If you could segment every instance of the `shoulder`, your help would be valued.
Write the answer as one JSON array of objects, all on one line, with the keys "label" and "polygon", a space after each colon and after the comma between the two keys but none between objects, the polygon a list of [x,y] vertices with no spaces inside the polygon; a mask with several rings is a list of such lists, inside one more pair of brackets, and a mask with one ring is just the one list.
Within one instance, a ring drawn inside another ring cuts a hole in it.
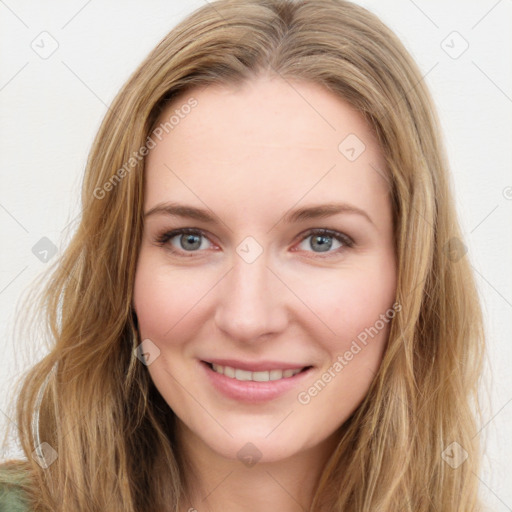
[{"label": "shoulder", "polygon": [[0,482],[0,512],[29,512],[30,510],[26,501],[24,498],[24,493],[19,489],[11,488]]},{"label": "shoulder", "polygon": [[30,510],[24,489],[27,483],[26,476],[17,464],[7,463],[0,464],[0,512],[30,512]]}]

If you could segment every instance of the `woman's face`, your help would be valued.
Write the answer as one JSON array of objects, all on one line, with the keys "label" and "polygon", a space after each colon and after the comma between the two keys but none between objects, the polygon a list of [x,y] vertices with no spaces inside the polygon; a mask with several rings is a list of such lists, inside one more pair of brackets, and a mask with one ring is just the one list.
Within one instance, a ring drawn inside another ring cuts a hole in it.
[{"label": "woman's face", "polygon": [[151,137],[155,143],[146,160],[145,225],[136,274],[133,300],[148,370],[158,390],[180,420],[179,425],[198,445],[229,458],[276,461],[335,440],[336,431],[362,401],[381,362],[394,310],[396,275],[391,204],[382,155],[373,134],[361,116],[335,95],[315,84],[260,78],[234,90],[214,84],[176,99],[160,118],[164,124],[174,114],[173,120]]}]

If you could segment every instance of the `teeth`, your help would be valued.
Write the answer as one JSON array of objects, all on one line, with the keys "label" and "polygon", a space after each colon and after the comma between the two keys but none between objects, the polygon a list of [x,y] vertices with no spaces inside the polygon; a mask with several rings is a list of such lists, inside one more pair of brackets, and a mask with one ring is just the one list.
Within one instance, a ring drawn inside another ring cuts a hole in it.
[{"label": "teeth", "polygon": [[215,364],[212,364],[213,370],[228,377],[241,381],[246,381],[265,382],[278,380],[291,377],[301,372],[302,368],[296,369],[262,371],[252,372],[240,369],[236,369],[228,366],[223,366]]},{"label": "teeth", "polygon": [[224,367],[223,367],[219,365],[213,364],[213,369],[218,373],[224,374]]},{"label": "teeth", "polygon": [[252,380],[252,372],[247,371],[239,369],[235,369],[235,379],[242,381]]},{"label": "teeth", "polygon": [[[235,369],[231,367],[219,367],[224,370],[223,373],[225,375],[228,377],[233,378],[235,378]],[[221,372],[218,373],[222,373],[222,370]]]},{"label": "teeth", "polygon": [[283,371],[281,370],[271,370],[269,373],[269,380],[277,380],[283,378]]}]

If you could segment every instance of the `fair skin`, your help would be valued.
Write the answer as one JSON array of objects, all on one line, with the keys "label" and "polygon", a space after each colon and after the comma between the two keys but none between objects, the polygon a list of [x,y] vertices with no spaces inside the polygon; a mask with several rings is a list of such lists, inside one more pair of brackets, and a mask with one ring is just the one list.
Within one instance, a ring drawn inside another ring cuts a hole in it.
[{"label": "fair skin", "polygon": [[[309,508],[322,469],[337,445],[337,430],[364,399],[382,360],[389,331],[389,321],[352,357],[348,353],[340,371],[332,369],[362,332],[374,325],[395,302],[396,263],[393,239],[392,210],[383,157],[369,125],[347,103],[317,84],[259,77],[241,87],[210,86],[194,90],[173,101],[160,118],[164,121],[192,96],[199,102],[147,155],[144,209],[146,216],[135,281],[133,302],[138,320],[141,340],[149,340],[160,352],[147,368],[155,385],[177,417],[180,446],[194,469],[183,510],[211,511],[294,512]],[[218,378],[236,380],[213,371],[206,363],[214,359],[230,359],[250,364],[276,362],[308,369],[293,377],[293,383],[275,396],[253,396],[257,386],[271,388],[276,382],[242,382],[238,395],[227,394],[212,383]],[[317,218],[285,219],[285,215],[299,208],[343,202],[354,209]],[[214,222],[171,215],[160,207],[172,202],[207,210]],[[364,151],[352,161],[337,147],[351,133],[366,145]],[[169,235],[158,243],[159,236],[181,227],[201,231],[195,235]],[[318,391],[307,392],[331,368],[331,379]],[[350,238],[337,239],[330,234],[307,233],[324,227]]]}]

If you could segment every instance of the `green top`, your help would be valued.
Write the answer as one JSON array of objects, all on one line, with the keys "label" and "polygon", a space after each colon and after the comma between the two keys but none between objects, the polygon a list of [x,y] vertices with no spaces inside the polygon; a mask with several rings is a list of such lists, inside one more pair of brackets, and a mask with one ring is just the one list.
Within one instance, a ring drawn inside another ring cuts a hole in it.
[{"label": "green top", "polygon": [[19,485],[22,480],[17,472],[5,467],[0,467],[0,512],[30,512],[23,491]]},{"label": "green top", "polygon": [[8,489],[2,484],[0,487],[0,512],[28,512],[29,510],[26,503],[23,499],[23,495],[19,490],[13,489]]}]

